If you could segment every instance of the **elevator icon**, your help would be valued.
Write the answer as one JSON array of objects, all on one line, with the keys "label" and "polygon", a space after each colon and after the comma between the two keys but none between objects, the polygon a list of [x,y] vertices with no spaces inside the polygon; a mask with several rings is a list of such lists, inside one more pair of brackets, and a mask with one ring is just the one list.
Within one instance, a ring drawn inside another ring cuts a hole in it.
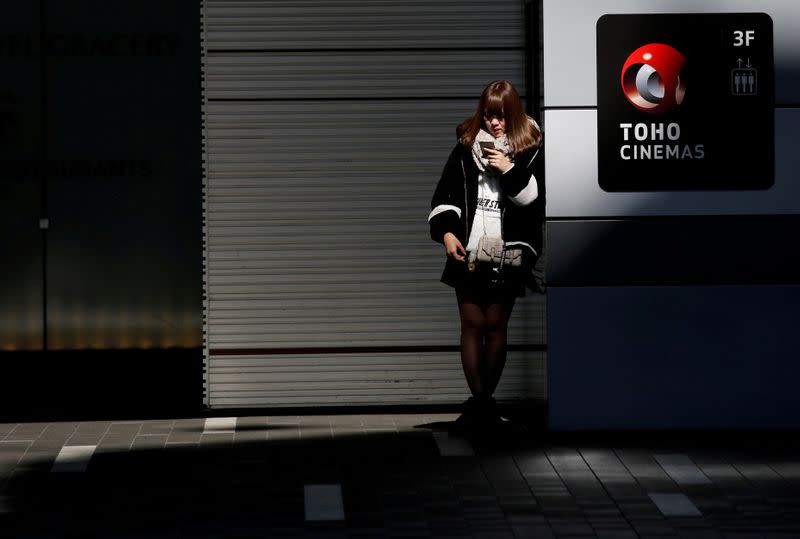
[{"label": "elevator icon", "polygon": [[753,68],[749,67],[747,68],[737,68],[732,70],[731,81],[731,89],[733,95],[757,95],[757,70]]}]

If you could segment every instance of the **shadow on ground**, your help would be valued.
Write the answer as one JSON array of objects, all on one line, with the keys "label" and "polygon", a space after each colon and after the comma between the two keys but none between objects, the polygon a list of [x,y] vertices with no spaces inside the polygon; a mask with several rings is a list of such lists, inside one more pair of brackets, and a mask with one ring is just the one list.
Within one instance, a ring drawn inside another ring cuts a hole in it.
[{"label": "shadow on ground", "polygon": [[[761,433],[757,442],[741,433],[551,433],[542,428],[544,416],[533,416],[530,409],[504,409],[511,420],[507,428],[491,436],[471,438],[474,456],[442,457],[433,432],[446,432],[450,423],[420,423],[404,428],[368,431],[355,426],[351,432],[325,434],[326,425],[308,425],[306,437],[288,439],[280,426],[237,430],[237,437],[220,435],[196,445],[175,445],[162,449],[97,451],[84,473],[51,473],[52,460],[30,462],[0,483],[4,497],[0,499],[0,538],[74,537],[133,538],[221,537],[232,538],[285,536],[320,537],[376,537],[395,536],[470,537],[477,533],[487,537],[514,537],[513,520],[538,523],[532,529],[549,529],[540,507],[531,492],[532,469],[547,462],[549,449],[566,446],[643,448],[663,451],[738,452],[746,459],[749,451],[796,454],[796,446],[786,447],[783,433]],[[337,522],[307,522],[305,518],[304,485],[341,483],[346,521]]]}]

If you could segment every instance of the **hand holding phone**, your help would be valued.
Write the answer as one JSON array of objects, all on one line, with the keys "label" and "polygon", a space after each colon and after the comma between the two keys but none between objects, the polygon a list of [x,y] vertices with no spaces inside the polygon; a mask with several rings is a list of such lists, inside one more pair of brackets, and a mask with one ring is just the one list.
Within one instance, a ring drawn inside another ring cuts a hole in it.
[{"label": "hand holding phone", "polygon": [[489,158],[491,155],[487,153],[487,149],[491,150],[495,150],[495,147],[493,142],[489,141],[480,141],[479,144],[482,150],[482,157],[485,158]]}]

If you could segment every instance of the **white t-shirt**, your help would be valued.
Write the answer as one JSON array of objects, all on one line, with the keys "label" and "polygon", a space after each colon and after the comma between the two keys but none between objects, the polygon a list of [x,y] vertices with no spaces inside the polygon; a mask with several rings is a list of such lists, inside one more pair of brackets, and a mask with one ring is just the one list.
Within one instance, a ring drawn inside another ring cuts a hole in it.
[{"label": "white t-shirt", "polygon": [[484,235],[502,239],[502,232],[500,202],[502,194],[497,176],[480,173],[478,180],[478,202],[469,239],[465,250],[471,253],[477,250],[479,239]]}]

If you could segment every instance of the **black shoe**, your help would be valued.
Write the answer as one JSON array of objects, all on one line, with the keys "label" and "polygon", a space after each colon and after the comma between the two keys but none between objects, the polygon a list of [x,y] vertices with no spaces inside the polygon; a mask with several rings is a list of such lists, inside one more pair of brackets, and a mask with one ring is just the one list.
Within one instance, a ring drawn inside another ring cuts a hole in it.
[{"label": "black shoe", "polygon": [[473,396],[468,399],[461,405],[462,411],[461,415],[454,421],[452,430],[457,433],[466,433],[474,431],[479,426],[481,413],[478,399]]},{"label": "black shoe", "polygon": [[468,399],[462,405],[462,413],[455,421],[451,429],[451,433],[468,435],[471,434],[486,434],[494,432],[501,428],[505,424],[498,410],[496,401],[493,397],[486,395],[476,395]]},{"label": "black shoe", "polygon": [[499,413],[496,401],[493,397],[486,395],[480,395],[476,397],[478,413],[477,418],[479,427],[483,430],[491,430],[503,424],[503,420]]}]

